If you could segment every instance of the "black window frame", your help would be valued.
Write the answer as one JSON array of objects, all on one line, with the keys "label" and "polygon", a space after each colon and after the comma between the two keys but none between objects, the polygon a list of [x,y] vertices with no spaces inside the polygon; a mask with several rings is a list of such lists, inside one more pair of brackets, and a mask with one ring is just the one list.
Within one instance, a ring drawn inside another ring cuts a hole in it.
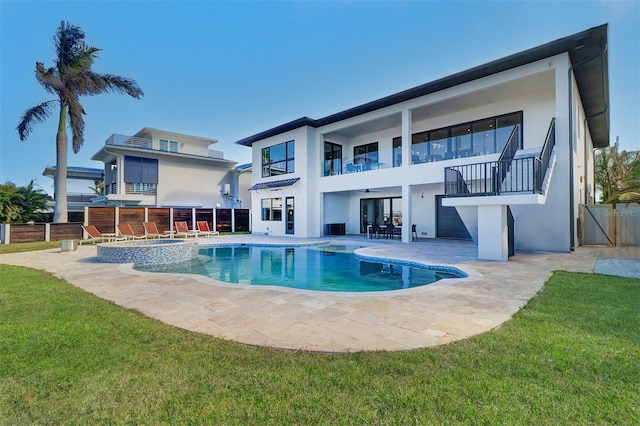
[{"label": "black window frame", "polygon": [[[295,172],[295,140],[292,140],[267,147],[262,149],[262,177],[276,176],[293,173]],[[276,151],[284,147],[284,158],[273,158],[272,151]],[[275,167],[276,164],[280,167]]]},{"label": "black window frame", "polygon": [[[412,150],[411,164],[418,164],[426,162],[440,161],[449,159],[479,155],[488,155],[502,152],[504,145],[499,135],[500,122],[517,115],[515,126],[519,125],[518,149],[522,149],[523,141],[523,132],[524,114],[521,110],[508,113],[456,124],[449,126],[413,133],[411,138]],[[474,132],[474,127],[488,122],[493,121],[491,141],[492,146],[488,149],[483,145],[485,149],[478,151],[476,144],[475,135],[485,131]],[[471,135],[469,147],[458,146],[463,134],[454,134],[454,129],[464,129]],[[441,134],[446,131],[447,138],[434,139],[437,134]],[[436,141],[443,141],[437,149],[432,144]],[[445,146],[445,150],[439,149]]]},{"label": "black window frame", "polygon": [[[327,141],[324,141],[324,159],[323,176],[329,176],[338,175],[342,173],[342,157],[343,145]],[[327,147],[329,147],[331,151],[327,152]],[[338,164],[336,165],[333,163],[337,160]],[[336,154],[339,150],[339,156]],[[330,168],[333,164],[333,170]]]}]

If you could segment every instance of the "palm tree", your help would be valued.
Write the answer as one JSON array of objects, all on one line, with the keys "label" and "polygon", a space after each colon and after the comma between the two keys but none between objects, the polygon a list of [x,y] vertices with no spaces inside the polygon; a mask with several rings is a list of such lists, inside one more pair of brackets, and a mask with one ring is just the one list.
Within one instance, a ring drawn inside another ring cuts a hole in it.
[{"label": "palm tree", "polygon": [[13,183],[8,181],[6,184],[0,184],[0,223],[10,223],[20,217],[21,212],[20,203],[25,199],[19,188]]},{"label": "palm tree", "polygon": [[57,172],[54,183],[56,199],[54,214],[54,222],[67,222],[67,148],[68,142],[66,129],[67,117],[73,138],[72,144],[74,153],[78,153],[84,143],[84,123],[83,114],[86,114],[78,99],[82,96],[91,96],[108,92],[125,93],[135,98],[142,98],[143,92],[134,80],[110,74],[98,74],[92,71],[91,67],[100,49],[86,45],[84,41],[85,35],[80,28],[62,20],[54,38],[56,57],[55,66],[45,69],[43,63],[36,62],[36,78],[46,91],[58,98],[46,101],[26,110],[16,129],[22,142],[26,139],[37,123],[42,122],[50,116],[55,105],[59,105],[59,117],[56,141]]},{"label": "palm tree", "polygon": [[598,150],[595,155],[595,163],[596,173],[595,177],[597,186],[600,190],[601,198],[601,202],[606,203],[616,203],[621,195],[631,192],[640,192],[640,151],[633,151],[619,150],[619,142],[617,137],[615,144],[611,147],[608,147]]}]

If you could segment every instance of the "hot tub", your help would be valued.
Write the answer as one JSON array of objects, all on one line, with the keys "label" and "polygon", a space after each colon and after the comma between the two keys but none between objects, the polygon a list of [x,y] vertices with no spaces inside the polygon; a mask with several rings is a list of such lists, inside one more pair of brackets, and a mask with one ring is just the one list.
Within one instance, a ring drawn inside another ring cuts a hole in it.
[{"label": "hot tub", "polygon": [[179,239],[157,239],[155,240],[145,240],[103,243],[97,244],[97,253],[98,261],[106,263],[134,263],[135,265],[146,266],[158,265],[190,261],[198,256],[198,244],[192,241],[187,241]]}]

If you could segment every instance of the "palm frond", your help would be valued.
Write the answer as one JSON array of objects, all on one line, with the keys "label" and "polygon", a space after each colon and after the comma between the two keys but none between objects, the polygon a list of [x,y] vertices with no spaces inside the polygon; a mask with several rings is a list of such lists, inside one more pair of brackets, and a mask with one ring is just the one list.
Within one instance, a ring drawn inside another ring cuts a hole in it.
[{"label": "palm frond", "polygon": [[83,115],[85,112],[82,106],[76,98],[72,98],[68,105],[69,123],[72,135],[72,145],[74,153],[78,153],[84,142],[84,135],[85,125]]},{"label": "palm frond", "polygon": [[141,98],[144,94],[141,88],[140,88],[135,80],[128,78],[111,74],[99,74],[88,71],[87,75],[94,83],[98,87],[102,89],[99,93],[103,92],[116,93],[125,93],[137,99]]},{"label": "palm frond", "polygon": [[46,91],[52,94],[58,94],[59,90],[64,86],[63,82],[60,79],[56,69],[52,67],[45,70],[43,63],[39,62],[36,62],[36,78],[40,84],[44,87]]},{"label": "palm frond", "polygon": [[57,55],[56,66],[58,70],[60,70],[71,64],[84,44],[85,33],[80,28],[62,20],[54,38],[55,48]]},{"label": "palm frond", "polygon": [[93,64],[94,60],[97,58],[97,54],[101,49],[95,47],[87,46],[83,43],[79,49],[77,53],[70,63],[68,64],[68,68],[85,71],[90,69]]},{"label": "palm frond", "polygon": [[52,103],[59,103],[59,100],[51,100],[42,103],[25,111],[16,129],[18,132],[21,141],[25,141],[35,126],[35,125],[47,119],[51,114]]}]

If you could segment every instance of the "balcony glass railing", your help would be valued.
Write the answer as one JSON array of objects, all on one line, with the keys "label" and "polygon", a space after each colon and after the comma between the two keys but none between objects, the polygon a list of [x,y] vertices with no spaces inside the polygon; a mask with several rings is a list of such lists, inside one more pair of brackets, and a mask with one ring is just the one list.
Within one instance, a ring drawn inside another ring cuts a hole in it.
[{"label": "balcony glass railing", "polygon": [[360,158],[328,159],[324,161],[323,168],[323,176],[330,176],[344,174],[356,173],[397,167],[402,164],[401,151],[397,149],[392,150],[380,150],[374,153],[370,153],[364,158]]}]

